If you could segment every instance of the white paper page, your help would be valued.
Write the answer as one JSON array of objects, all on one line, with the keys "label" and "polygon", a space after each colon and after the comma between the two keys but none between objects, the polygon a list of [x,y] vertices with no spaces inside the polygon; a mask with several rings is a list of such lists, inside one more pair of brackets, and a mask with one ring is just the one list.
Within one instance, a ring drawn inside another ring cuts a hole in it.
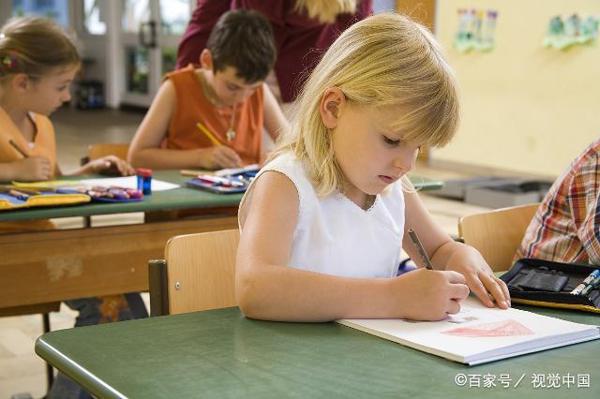
[{"label": "white paper page", "polygon": [[484,352],[514,345],[549,339],[553,336],[595,329],[598,336],[597,327],[583,324],[574,323],[512,308],[505,310],[494,308],[487,308],[474,298],[468,298],[462,305],[461,313],[445,320],[432,322],[420,322],[397,319],[357,319],[339,320],[340,323],[355,327],[389,339],[396,338],[407,345],[422,349],[431,348],[433,353],[440,352],[457,355],[464,358]]},{"label": "white paper page", "polygon": [[[125,188],[137,189],[137,176],[125,176],[127,177],[106,178],[90,179],[86,179],[79,181],[83,184],[87,186],[117,186]],[[152,191],[163,191],[181,187],[177,184],[171,183],[159,180],[153,178],[151,183],[151,187]]]},{"label": "white paper page", "polygon": [[219,176],[225,176],[237,173],[241,173],[242,172],[259,170],[260,168],[258,164],[252,164],[247,166],[239,168],[233,168],[221,169],[213,172],[214,175]]}]

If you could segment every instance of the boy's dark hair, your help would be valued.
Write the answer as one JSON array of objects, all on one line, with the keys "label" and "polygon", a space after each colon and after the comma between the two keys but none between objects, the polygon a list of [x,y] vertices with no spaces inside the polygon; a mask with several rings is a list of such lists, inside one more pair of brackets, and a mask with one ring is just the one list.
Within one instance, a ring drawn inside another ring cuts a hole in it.
[{"label": "boy's dark hair", "polygon": [[241,9],[227,12],[221,16],[212,31],[207,42],[207,47],[212,55],[214,72],[221,71],[229,66],[237,68],[237,76],[244,79],[246,83],[254,83],[265,79],[275,62],[276,52],[272,29],[269,21],[258,11]]}]

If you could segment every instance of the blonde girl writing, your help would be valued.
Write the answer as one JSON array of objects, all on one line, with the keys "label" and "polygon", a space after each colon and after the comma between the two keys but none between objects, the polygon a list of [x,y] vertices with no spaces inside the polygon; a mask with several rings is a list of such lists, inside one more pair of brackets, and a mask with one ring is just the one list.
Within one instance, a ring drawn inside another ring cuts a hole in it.
[{"label": "blonde girl writing", "polygon": [[[511,302],[505,284],[496,278],[480,254],[473,248],[454,241],[433,221],[416,192],[408,184],[405,176],[413,167],[421,145],[440,146],[449,142],[457,128],[459,108],[453,75],[432,35],[422,26],[401,15],[379,14],[357,23],[344,32],[326,53],[309,78],[299,98],[290,136],[279,148],[261,171],[240,205],[239,217],[241,236],[236,267],[236,292],[240,308],[250,318],[296,321],[322,321],[349,317],[385,318],[396,317],[423,320],[437,320],[459,311],[461,302],[471,291],[486,305],[507,308]],[[417,233],[432,261],[435,270],[424,269],[417,251],[406,233],[409,228]],[[422,267],[396,278],[402,248]]]}]

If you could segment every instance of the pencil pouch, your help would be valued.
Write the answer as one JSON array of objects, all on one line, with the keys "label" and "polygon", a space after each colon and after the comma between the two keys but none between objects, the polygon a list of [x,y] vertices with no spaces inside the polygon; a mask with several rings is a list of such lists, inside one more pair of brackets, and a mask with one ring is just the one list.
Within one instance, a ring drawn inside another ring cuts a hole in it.
[{"label": "pencil pouch", "polygon": [[194,178],[186,181],[186,186],[192,188],[198,189],[220,194],[225,194],[242,193],[246,191],[247,185],[237,187],[231,186],[227,186],[205,181],[197,178]]},{"label": "pencil pouch", "polygon": [[186,186],[221,194],[242,193],[246,191],[249,185],[255,177],[257,173],[257,170],[247,170],[241,169],[240,171],[229,174],[217,173],[213,175],[199,175],[192,179],[186,181]]},{"label": "pencil pouch", "polygon": [[524,258],[517,261],[509,271],[500,277],[508,286],[512,302],[535,306],[570,309],[600,313],[600,285],[593,288],[577,293],[588,276],[600,267],[592,265],[563,263],[531,258]]},{"label": "pencil pouch", "polygon": [[106,187],[102,186],[95,186],[85,191],[87,195],[89,195],[94,202],[120,203],[131,202],[138,202],[144,200],[144,195],[140,190],[123,187],[113,186]]},{"label": "pencil pouch", "polygon": [[70,205],[90,202],[90,196],[82,193],[68,193],[42,192],[38,194],[25,196],[17,196],[6,193],[0,193],[0,211],[5,210],[11,210],[30,207],[51,206],[57,206]]}]

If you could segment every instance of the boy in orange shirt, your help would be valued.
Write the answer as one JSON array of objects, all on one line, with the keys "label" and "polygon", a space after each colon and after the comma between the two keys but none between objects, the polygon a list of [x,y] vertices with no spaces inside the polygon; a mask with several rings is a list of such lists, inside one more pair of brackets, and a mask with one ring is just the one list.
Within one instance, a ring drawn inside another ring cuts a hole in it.
[{"label": "boy in orange shirt", "polygon": [[276,54],[271,25],[261,14],[255,11],[239,10],[226,13],[220,18],[200,56],[201,68],[195,69],[191,66],[169,74],[137,132],[130,146],[128,159],[134,166],[162,169],[194,168],[209,169],[234,167],[261,162],[263,127],[274,140],[281,131],[287,129],[287,122],[274,97],[264,82],[276,59]]}]

